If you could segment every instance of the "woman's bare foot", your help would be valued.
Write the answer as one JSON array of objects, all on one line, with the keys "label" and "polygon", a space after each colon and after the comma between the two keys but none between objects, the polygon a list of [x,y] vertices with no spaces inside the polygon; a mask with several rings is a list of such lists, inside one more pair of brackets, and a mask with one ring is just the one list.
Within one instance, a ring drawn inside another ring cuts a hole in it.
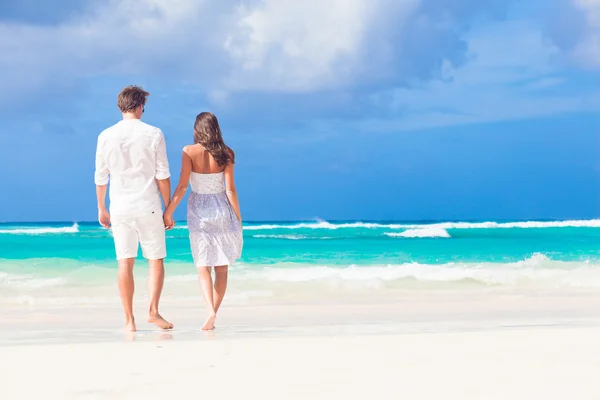
[{"label": "woman's bare foot", "polygon": [[216,319],[216,313],[213,313],[209,315],[205,321],[202,327],[202,330],[213,330],[214,328],[214,323]]},{"label": "woman's bare foot", "polygon": [[151,314],[148,319],[148,322],[157,325],[159,328],[167,330],[168,329],[173,329],[174,326],[163,318],[160,314],[155,314],[153,315]]},{"label": "woman's bare foot", "polygon": [[132,332],[136,332],[136,328],[135,321],[133,318],[129,320],[126,320],[126,324],[125,329],[128,331]]}]

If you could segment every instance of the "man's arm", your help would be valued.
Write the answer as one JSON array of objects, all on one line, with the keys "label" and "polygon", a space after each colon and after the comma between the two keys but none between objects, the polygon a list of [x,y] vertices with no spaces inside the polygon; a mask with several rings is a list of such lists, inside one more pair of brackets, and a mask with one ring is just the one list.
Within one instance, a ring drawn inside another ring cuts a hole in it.
[{"label": "man's arm", "polygon": [[98,220],[101,225],[106,228],[110,227],[110,215],[106,207],[106,196],[109,179],[109,170],[102,154],[102,145],[101,138],[99,137],[97,146],[95,164],[95,174],[94,178],[96,186],[98,213]]},{"label": "man's arm", "polygon": [[170,172],[166,149],[166,145],[164,137],[161,131],[160,133],[156,151],[156,168],[155,177],[157,181],[158,188],[162,197],[164,204],[166,210],[170,202],[171,191],[170,182]]},{"label": "man's arm", "polygon": [[98,220],[101,225],[106,228],[110,228],[110,215],[106,207],[105,201],[107,190],[107,185],[96,185],[96,190],[98,206]]},{"label": "man's arm", "polygon": [[171,189],[170,186],[170,178],[165,178],[167,179],[158,180],[157,178],[157,184],[164,203],[165,209],[169,206],[170,200]]}]

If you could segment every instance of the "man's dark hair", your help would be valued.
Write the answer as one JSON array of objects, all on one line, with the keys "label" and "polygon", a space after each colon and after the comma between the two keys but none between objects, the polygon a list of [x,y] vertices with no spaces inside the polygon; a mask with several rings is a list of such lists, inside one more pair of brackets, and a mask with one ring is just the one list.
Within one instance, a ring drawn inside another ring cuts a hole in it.
[{"label": "man's dark hair", "polygon": [[146,102],[146,98],[151,94],[138,86],[132,85],[126,87],[122,89],[118,96],[117,104],[121,112],[124,113],[132,112],[141,106],[144,106]]}]

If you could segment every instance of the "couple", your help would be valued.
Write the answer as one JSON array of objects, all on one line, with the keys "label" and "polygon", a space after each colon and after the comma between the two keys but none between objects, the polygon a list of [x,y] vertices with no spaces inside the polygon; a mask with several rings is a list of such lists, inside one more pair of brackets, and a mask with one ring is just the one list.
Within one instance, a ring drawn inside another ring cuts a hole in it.
[{"label": "couple", "polygon": [[[187,221],[193,258],[198,271],[201,288],[208,310],[208,316],[203,325],[202,330],[212,330],[219,307],[226,291],[228,266],[240,257],[242,248],[242,233],[241,216],[234,181],[234,153],[223,141],[218,121],[212,113],[204,112],[197,116],[194,127],[194,144],[183,148],[180,181],[171,199],[170,174],[164,137],[161,130],[141,121],[148,93],[138,86],[128,86],[119,93],[117,104],[123,116],[122,120],[99,134],[96,154],[95,179],[98,204],[98,218],[101,225],[112,230],[118,263],[118,283],[128,331],[136,331],[132,307],[134,290],[133,267],[140,243],[143,255],[149,262],[149,321],[164,329],[172,329],[173,325],[159,314],[159,302],[164,280],[164,259],[166,255],[165,231],[174,227],[173,214],[190,185],[192,190],[188,199]],[[105,200],[110,179],[110,214],[107,209]],[[215,268],[215,280],[213,285],[211,267]],[[162,202],[166,207],[163,215]]]}]

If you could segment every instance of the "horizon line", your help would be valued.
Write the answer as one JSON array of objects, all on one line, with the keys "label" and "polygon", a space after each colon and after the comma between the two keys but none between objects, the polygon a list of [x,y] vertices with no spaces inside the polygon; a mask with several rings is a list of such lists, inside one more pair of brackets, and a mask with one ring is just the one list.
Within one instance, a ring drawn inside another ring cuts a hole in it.
[{"label": "horizon line", "polygon": [[[600,220],[600,216],[589,218],[542,218],[520,219],[319,219],[269,220],[253,220],[243,221],[243,223],[256,224],[297,223],[356,223],[360,222],[365,223],[396,223],[415,224],[438,223],[442,222],[453,223],[458,223],[462,222],[467,223],[496,222],[496,223],[517,222],[555,222],[578,221],[593,221]],[[29,221],[0,221],[0,225],[19,224],[34,224],[38,223],[49,224],[99,224],[96,220],[83,220],[79,221],[67,220],[57,220],[35,221],[31,220]],[[187,223],[187,220],[176,220],[176,223]]]}]

